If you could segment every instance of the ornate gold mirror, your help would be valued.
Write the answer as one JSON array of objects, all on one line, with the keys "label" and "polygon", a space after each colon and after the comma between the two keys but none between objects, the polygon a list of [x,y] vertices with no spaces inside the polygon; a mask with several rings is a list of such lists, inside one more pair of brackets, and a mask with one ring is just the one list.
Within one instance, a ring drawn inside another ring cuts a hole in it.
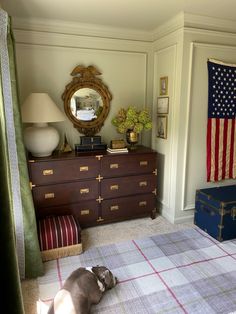
[{"label": "ornate gold mirror", "polygon": [[99,132],[110,110],[110,103],[112,96],[106,85],[97,76],[102,74],[93,66],[85,67],[81,65],[75,67],[71,74],[73,77],[72,81],[66,85],[62,98],[64,102],[64,109],[66,114],[75,127],[79,132],[88,136],[92,136]]}]

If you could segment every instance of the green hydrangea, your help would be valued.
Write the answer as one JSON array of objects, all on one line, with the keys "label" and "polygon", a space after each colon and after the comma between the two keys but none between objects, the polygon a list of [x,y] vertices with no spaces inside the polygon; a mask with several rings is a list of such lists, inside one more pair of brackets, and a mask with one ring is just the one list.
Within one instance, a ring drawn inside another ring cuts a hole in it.
[{"label": "green hydrangea", "polygon": [[152,127],[152,122],[150,121],[144,124],[144,129],[146,130],[150,130]]},{"label": "green hydrangea", "polygon": [[117,126],[117,129],[118,133],[124,134],[125,133],[127,129],[124,122],[121,123],[121,124]]},{"label": "green hydrangea", "polygon": [[140,112],[138,117],[138,121],[144,125],[150,122],[151,122],[151,120],[147,111],[148,110],[144,110]]},{"label": "green hydrangea", "polygon": [[144,125],[142,123],[138,122],[139,123],[136,123],[133,130],[135,131],[133,132],[142,133],[140,132],[144,129]]},{"label": "green hydrangea", "polygon": [[126,118],[128,120],[130,120],[136,122],[138,121],[138,113],[136,109],[132,106],[131,106],[127,109]]},{"label": "green hydrangea", "polygon": [[118,133],[124,134],[128,129],[133,130],[138,133],[140,133],[144,130],[150,130],[152,127],[152,123],[151,118],[147,110],[146,109],[142,110],[137,110],[134,106],[130,106],[126,109],[122,108],[118,111],[117,115],[113,118],[111,122],[116,128]]}]

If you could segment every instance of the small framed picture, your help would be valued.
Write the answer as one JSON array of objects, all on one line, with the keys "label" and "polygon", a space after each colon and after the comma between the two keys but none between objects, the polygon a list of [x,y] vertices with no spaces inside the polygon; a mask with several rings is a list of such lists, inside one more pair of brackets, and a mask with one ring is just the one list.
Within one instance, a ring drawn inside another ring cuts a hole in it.
[{"label": "small framed picture", "polygon": [[168,114],[169,110],[169,97],[158,97],[157,100],[157,113],[160,114]]},{"label": "small framed picture", "polygon": [[160,95],[167,95],[168,93],[168,77],[166,76],[164,77],[160,77]]},{"label": "small framed picture", "polygon": [[167,115],[157,115],[157,135],[155,135],[159,138],[167,139]]}]

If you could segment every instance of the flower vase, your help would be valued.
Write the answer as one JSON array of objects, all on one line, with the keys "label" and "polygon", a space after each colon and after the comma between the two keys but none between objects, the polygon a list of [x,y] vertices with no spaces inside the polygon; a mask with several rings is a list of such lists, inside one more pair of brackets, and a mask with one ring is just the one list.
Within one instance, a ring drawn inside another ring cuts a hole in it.
[{"label": "flower vase", "polygon": [[126,131],[126,140],[129,145],[130,143],[130,148],[133,149],[135,149],[135,145],[138,143],[139,137],[139,133],[136,132],[130,129]]}]

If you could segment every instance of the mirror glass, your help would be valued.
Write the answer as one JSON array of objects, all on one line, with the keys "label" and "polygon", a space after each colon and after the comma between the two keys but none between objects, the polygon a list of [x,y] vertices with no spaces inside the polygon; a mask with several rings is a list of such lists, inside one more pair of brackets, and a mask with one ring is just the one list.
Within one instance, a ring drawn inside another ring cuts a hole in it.
[{"label": "mirror glass", "polygon": [[91,121],[98,118],[98,117],[101,113],[103,108],[103,104],[101,95],[97,92],[94,90],[90,88],[82,88],[78,90],[73,94],[73,95],[70,102],[70,108],[73,116],[79,120],[84,121]]},{"label": "mirror glass", "polygon": [[67,116],[79,132],[88,136],[92,136],[99,132],[104,123],[105,119],[106,119],[110,109],[110,102],[112,98],[111,94],[107,86],[97,76],[102,74],[93,66],[86,67],[79,65],[73,70],[71,74],[73,77],[72,81],[66,85],[62,98],[64,102],[64,109]]}]

